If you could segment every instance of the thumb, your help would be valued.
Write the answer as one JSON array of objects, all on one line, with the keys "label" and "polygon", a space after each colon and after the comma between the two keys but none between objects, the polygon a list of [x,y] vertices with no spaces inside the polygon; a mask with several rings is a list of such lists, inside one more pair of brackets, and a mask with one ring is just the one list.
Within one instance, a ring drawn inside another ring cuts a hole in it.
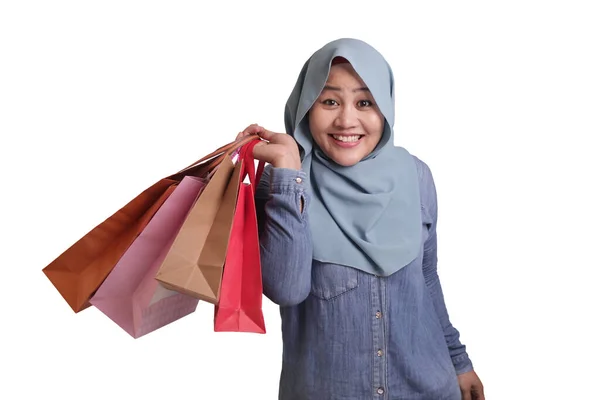
[{"label": "thumb", "polygon": [[257,160],[262,161],[267,163],[271,163],[272,161],[272,155],[266,148],[266,147],[268,143],[264,141],[262,141],[258,143],[253,147],[253,157]]},{"label": "thumb", "polygon": [[264,129],[256,133],[261,137],[261,138],[270,142],[275,143],[279,143],[278,137],[282,137],[280,136],[285,134],[283,134],[274,132]]}]

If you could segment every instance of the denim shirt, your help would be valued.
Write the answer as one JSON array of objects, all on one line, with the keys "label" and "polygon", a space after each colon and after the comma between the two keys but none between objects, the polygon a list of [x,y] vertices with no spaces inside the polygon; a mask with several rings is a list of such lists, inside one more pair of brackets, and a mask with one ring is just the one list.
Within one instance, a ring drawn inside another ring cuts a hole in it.
[{"label": "denim shirt", "polygon": [[412,399],[435,400],[461,400],[457,375],[473,369],[464,345],[459,341],[459,333],[449,320],[437,271],[436,223],[437,219],[437,198],[434,182],[429,166],[414,156],[419,172],[423,228],[421,253],[414,261],[389,277],[378,277],[350,267],[319,262],[312,259],[312,243],[307,211],[311,204],[312,195],[304,172],[267,166],[255,193],[259,226],[264,295],[281,307],[283,349],[279,400],[360,400],[365,399],[388,400]]}]

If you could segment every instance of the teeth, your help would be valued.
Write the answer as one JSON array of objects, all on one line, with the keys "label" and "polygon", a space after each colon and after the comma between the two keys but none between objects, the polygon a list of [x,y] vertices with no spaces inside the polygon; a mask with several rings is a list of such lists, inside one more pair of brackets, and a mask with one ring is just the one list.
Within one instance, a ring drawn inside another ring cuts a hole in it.
[{"label": "teeth", "polygon": [[332,135],[336,140],[344,142],[355,142],[359,140],[360,139],[360,135],[349,136],[339,135]]}]

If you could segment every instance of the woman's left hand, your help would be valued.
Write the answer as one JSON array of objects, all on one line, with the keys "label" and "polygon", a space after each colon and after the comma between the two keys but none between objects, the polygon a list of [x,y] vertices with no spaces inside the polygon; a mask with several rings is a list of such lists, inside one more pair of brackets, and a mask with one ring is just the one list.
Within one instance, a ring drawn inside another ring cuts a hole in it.
[{"label": "woman's left hand", "polygon": [[462,400],[485,400],[483,385],[481,381],[475,372],[476,371],[471,371],[458,375],[458,380],[462,395]]}]

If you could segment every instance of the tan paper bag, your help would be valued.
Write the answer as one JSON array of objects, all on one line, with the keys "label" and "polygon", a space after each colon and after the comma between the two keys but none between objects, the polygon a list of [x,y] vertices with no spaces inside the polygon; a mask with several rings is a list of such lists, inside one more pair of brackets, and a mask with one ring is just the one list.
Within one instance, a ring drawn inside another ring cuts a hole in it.
[{"label": "tan paper bag", "polygon": [[218,167],[187,217],[157,274],[156,279],[167,288],[183,293],[213,304],[217,304],[227,248],[231,231],[240,180],[240,174],[241,162],[234,165],[230,158],[226,157]]}]

